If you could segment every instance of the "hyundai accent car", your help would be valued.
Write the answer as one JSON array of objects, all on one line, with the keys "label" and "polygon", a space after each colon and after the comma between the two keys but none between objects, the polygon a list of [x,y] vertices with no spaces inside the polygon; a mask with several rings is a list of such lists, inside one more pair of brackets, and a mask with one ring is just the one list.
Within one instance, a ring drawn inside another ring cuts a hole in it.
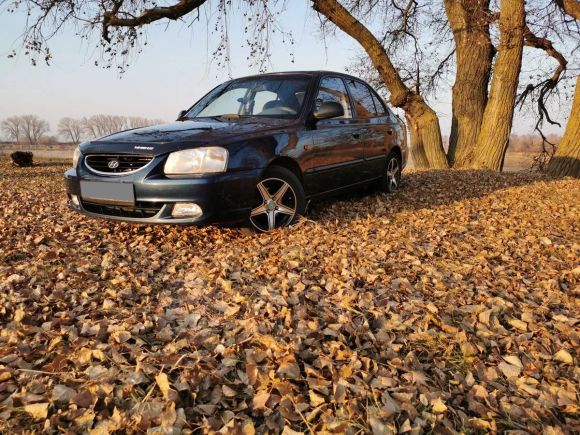
[{"label": "hyundai accent car", "polygon": [[377,183],[387,192],[393,192],[400,186],[401,172],[408,160],[404,126],[372,88],[360,79],[340,73],[315,71],[264,74],[232,80],[217,86],[190,108],[181,112],[176,122],[125,131],[82,143],[74,152],[73,167],[64,174],[71,208],[88,216],[151,224],[193,224],[245,222],[260,231],[269,231],[292,224],[305,210],[307,202],[370,183]]}]

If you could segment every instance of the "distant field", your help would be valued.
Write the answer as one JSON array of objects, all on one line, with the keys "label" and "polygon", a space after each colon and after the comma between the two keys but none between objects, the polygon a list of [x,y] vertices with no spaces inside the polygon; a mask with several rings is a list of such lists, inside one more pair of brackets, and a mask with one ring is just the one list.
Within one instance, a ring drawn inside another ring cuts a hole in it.
[{"label": "distant field", "polygon": [[504,172],[510,172],[532,168],[533,160],[537,153],[515,152],[507,152],[504,165]]},{"label": "distant field", "polygon": [[[506,155],[504,167],[504,172],[512,172],[529,169],[532,167],[534,157],[538,154],[534,152],[512,152],[508,151]],[[415,167],[411,159],[407,167],[410,169]]]},{"label": "distant field", "polygon": [[8,155],[15,151],[29,151],[33,152],[34,156],[38,158],[53,159],[72,159],[74,150],[77,145],[69,144],[39,145],[32,146],[30,145],[4,145],[0,144],[0,155]]}]

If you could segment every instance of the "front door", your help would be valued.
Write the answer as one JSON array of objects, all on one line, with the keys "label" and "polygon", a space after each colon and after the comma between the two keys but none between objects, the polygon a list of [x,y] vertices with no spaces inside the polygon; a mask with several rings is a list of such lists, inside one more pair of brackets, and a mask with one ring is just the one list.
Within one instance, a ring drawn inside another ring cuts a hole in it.
[{"label": "front door", "polygon": [[318,121],[313,132],[313,144],[315,151],[316,168],[313,169],[313,177],[317,182],[317,188],[315,193],[319,193],[333,190],[360,182],[365,178],[362,170],[364,163],[364,144],[361,139],[363,131],[352,115],[352,106],[343,78],[326,76],[321,79],[317,96],[315,100],[315,109],[325,102],[329,101],[341,103],[345,114],[341,117]]}]

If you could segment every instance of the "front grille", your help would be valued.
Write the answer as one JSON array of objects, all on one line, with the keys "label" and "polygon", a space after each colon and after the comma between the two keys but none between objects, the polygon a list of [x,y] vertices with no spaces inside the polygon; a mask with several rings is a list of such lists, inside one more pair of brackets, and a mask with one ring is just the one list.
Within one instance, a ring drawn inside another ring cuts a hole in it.
[{"label": "front grille", "polygon": [[93,213],[109,216],[132,218],[151,218],[158,214],[164,204],[146,202],[140,202],[133,206],[125,206],[105,204],[89,203],[91,202],[82,201],[83,208],[87,211]]},{"label": "front grille", "polygon": [[101,173],[113,175],[123,175],[137,171],[153,160],[153,157],[145,155],[132,155],[99,154],[97,155],[89,155],[85,157],[85,163],[90,170],[97,173]]}]

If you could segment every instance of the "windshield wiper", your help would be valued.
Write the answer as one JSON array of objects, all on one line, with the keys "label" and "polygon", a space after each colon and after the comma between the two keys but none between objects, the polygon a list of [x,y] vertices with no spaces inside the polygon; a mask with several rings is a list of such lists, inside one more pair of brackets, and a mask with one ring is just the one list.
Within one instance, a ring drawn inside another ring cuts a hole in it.
[{"label": "windshield wiper", "polygon": [[256,116],[254,115],[248,115],[228,114],[224,114],[220,115],[210,116],[205,116],[189,118],[190,119],[203,119],[203,118],[215,120],[219,121],[223,121],[226,120],[226,121],[242,119],[252,118]]}]

